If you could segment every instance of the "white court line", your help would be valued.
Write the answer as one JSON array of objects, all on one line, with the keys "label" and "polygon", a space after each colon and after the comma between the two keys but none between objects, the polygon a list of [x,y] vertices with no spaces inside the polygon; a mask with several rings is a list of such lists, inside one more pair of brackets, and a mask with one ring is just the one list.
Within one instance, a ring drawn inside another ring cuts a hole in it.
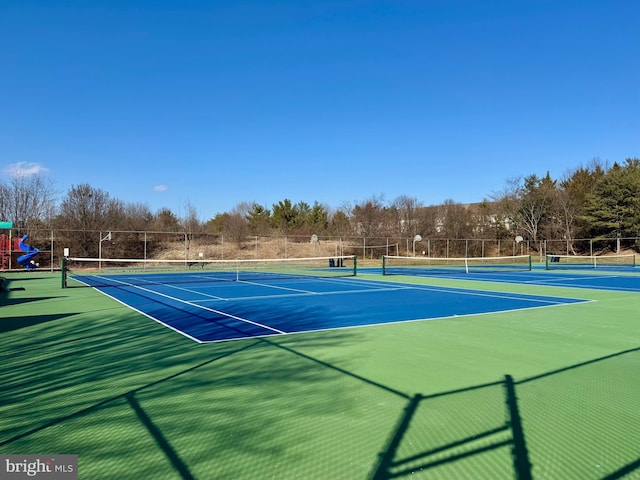
[{"label": "white court line", "polygon": [[[148,281],[141,279],[144,283],[152,285],[161,285],[183,291],[217,300],[227,301],[232,299],[204,293],[199,290],[181,287],[168,283]],[[220,280],[227,283],[232,283],[236,284],[238,283],[261,286],[277,289],[292,291],[307,294],[316,294],[317,292],[299,289],[264,284],[256,282],[244,281],[235,281],[231,282],[225,279],[226,280]],[[190,275],[188,278],[192,277],[206,279],[211,281],[211,277],[208,277],[200,275]]]},{"label": "white court line", "polygon": [[[161,283],[161,285],[178,290],[187,292],[218,300],[229,300],[226,298],[217,296],[203,293],[197,290],[180,287],[176,285],[168,284]],[[151,282],[146,282],[148,283],[157,285],[159,283]]]},{"label": "white court line", "polygon": [[[590,275],[588,276],[584,275],[580,275],[582,276],[566,277],[554,278],[550,278],[542,280],[536,280],[541,283],[545,283],[553,281],[559,282],[576,280],[595,279],[604,279],[617,278],[621,278],[624,276],[616,275]],[[536,281],[535,279],[531,281]],[[527,283],[529,282],[524,282]]]},{"label": "white court line", "polygon": [[[354,293],[376,293],[384,291],[395,291],[411,289],[412,288],[401,287],[403,288],[379,288],[375,289],[353,290],[326,292],[293,293],[287,294],[257,295],[241,297],[225,298],[224,301],[234,301],[257,300],[272,298],[286,298],[312,296],[319,296],[340,295]],[[214,301],[214,299],[205,299],[201,300],[189,300],[195,302],[203,302]]]},{"label": "white court line", "polygon": [[[487,291],[478,291],[452,288],[442,287],[434,287],[403,284],[399,284],[398,286],[372,289],[323,292],[297,293],[281,295],[263,295],[229,298],[224,300],[233,301],[258,300],[272,298],[285,298],[311,296],[323,296],[338,295],[354,293],[373,293],[406,290],[411,290],[428,291],[461,295],[479,296],[483,297],[513,300],[528,301],[551,305],[559,305],[585,302],[586,300],[581,299],[577,302],[553,301],[554,296],[548,295],[522,294],[513,294],[505,292],[501,294]],[[214,300],[204,299],[202,300],[192,300],[189,302],[206,302]]]},{"label": "white court line", "polygon": [[[544,299],[537,299],[536,297],[554,298],[554,295],[524,294],[516,294],[505,292],[501,294],[484,290],[475,290],[456,287],[442,287],[414,284],[408,284],[398,283],[398,285],[402,285],[406,289],[411,289],[431,291],[465,295],[490,297],[491,298],[500,298],[537,301],[542,303],[557,304],[557,303],[564,304],[568,302],[555,302]],[[380,281],[379,284],[390,285],[395,285],[396,282]],[[558,297],[561,298],[568,298],[566,297]],[[582,299],[576,299],[578,300],[583,301]]]},{"label": "white court line", "polygon": [[[466,317],[508,313],[526,310],[531,310],[554,307],[559,307],[573,305],[569,303],[559,303],[561,304],[530,307],[516,308],[505,310],[486,312],[459,314],[455,314],[437,317],[432,317],[411,319],[397,320],[385,322],[356,325],[347,325],[338,327],[324,328],[287,332],[283,334],[288,336],[292,335],[305,334],[309,333],[331,331],[383,326],[404,323],[423,322],[435,320],[458,319],[462,319]],[[236,338],[228,338],[230,339],[210,340],[200,341],[200,343],[218,343],[239,340]],[[269,336],[269,334],[253,336],[252,338],[261,338]],[[594,302],[596,300],[585,300],[584,303]]]},{"label": "white court line", "polygon": [[[392,324],[397,323],[455,318],[477,315],[498,314],[506,312],[577,304],[595,302],[595,300],[575,299],[580,301],[570,303],[550,300],[554,296],[544,295],[533,295],[527,294],[523,296],[506,293],[498,294],[491,292],[462,289],[451,287],[437,287],[389,282],[372,282],[386,285],[386,288],[368,288],[364,290],[332,292],[314,292],[285,295],[259,296],[253,298],[287,297],[313,295],[335,295],[349,293],[375,293],[381,291],[417,290],[440,292],[463,295],[480,296],[492,298],[502,298],[538,302],[546,305],[535,307],[527,307],[496,311],[443,316],[442,317],[400,320],[362,325],[356,325],[319,329],[288,332],[218,310],[180,299],[139,286],[102,276],[95,277],[112,281],[175,301],[260,327],[275,333],[285,335],[352,328]],[[198,343],[211,343],[236,340],[235,338],[216,340],[200,340],[100,290],[100,292],[139,313]],[[260,338],[271,334],[253,335],[251,337]],[[245,300],[252,297],[239,297],[239,301]],[[547,297],[538,299],[534,297]],[[358,283],[369,283],[366,281]]]},{"label": "white court line", "polygon": [[[284,295],[256,295],[241,297],[221,297],[204,293],[198,290],[193,290],[182,288],[182,290],[186,291],[215,300],[229,301],[250,299],[287,297],[311,295],[322,295],[352,293],[362,293],[397,290],[411,288],[411,286],[394,285],[393,287],[385,288],[381,288],[377,285],[369,281],[359,281],[348,279],[318,277],[313,279],[320,282],[338,285],[342,285],[346,284],[353,285],[354,283],[368,288],[361,290],[353,290],[345,291],[343,290],[331,292],[319,292],[257,282],[247,281],[243,280],[232,282],[234,284],[254,285],[272,289],[290,291],[299,293]],[[190,301],[200,301],[205,302],[210,299],[197,300]]]},{"label": "white court line", "polygon": [[[123,285],[145,291],[146,292],[167,298],[174,301],[188,305],[214,313],[230,318],[257,326],[277,333],[284,334],[286,332],[260,323],[221,311],[180,299],[139,286],[102,276],[95,276],[95,277],[123,284]],[[157,319],[154,320],[164,325],[171,327],[164,322]],[[146,315],[150,318],[154,318],[149,315]]]},{"label": "white court line", "polygon": [[237,283],[260,286],[276,289],[278,289],[296,292],[307,294],[317,294],[318,292],[300,289],[296,289],[291,287],[285,287],[273,285],[264,284],[259,282],[253,282],[249,281],[239,280]]},{"label": "white court line", "polygon": [[[160,282],[146,281],[146,279],[140,279],[145,283],[155,285],[160,284],[172,288],[192,293],[199,296],[208,297],[207,299],[190,301],[209,301],[209,299],[224,301],[231,301],[240,299],[269,298],[278,297],[278,295],[268,295],[245,297],[222,297],[208,294],[196,289],[190,289]],[[348,292],[341,291],[337,292],[318,292],[257,282],[242,280],[230,282],[227,278],[220,281],[230,284],[243,284],[260,286],[268,288],[298,292],[302,295],[322,295],[330,293],[334,293],[339,294]],[[347,283],[353,284],[356,280],[334,277],[314,277],[314,280],[341,285]],[[358,283],[367,287],[372,290],[380,291],[380,288],[366,281],[359,281]],[[190,277],[202,278],[210,281],[212,277],[200,275],[190,275]],[[283,297],[287,297],[290,295],[279,295]],[[355,293],[360,293],[360,291],[351,291]],[[400,290],[400,287],[395,288]],[[366,290],[361,291],[366,293]]]},{"label": "white court line", "polygon": [[[347,278],[343,277],[313,277],[313,280],[319,283],[327,283],[340,285],[357,283],[372,289],[378,290],[380,288],[372,284],[372,282],[364,280],[364,281],[356,279],[352,277]],[[303,292],[311,294],[323,294],[327,292],[318,292],[275,285],[249,281],[241,280],[236,283],[241,283],[266,287],[270,288],[287,290]],[[296,280],[295,278],[287,279],[288,280]],[[345,293],[341,291],[335,293]]]}]

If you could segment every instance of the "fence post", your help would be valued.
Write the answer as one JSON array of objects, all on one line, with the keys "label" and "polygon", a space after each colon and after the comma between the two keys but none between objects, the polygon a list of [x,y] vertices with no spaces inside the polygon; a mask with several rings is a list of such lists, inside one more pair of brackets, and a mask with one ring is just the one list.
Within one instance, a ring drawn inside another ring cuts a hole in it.
[{"label": "fence post", "polygon": [[61,286],[63,289],[67,287],[67,272],[66,261],[67,261],[65,256],[63,256],[61,262]]}]

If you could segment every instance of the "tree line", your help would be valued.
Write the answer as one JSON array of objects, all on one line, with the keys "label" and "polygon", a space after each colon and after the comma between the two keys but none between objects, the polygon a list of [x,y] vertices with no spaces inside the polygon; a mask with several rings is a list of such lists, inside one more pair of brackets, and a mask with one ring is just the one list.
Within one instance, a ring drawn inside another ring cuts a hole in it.
[{"label": "tree line", "polygon": [[204,222],[198,219],[196,206],[188,205],[181,216],[165,207],[153,213],[145,204],[124,202],[105,191],[86,184],[74,185],[58,200],[50,180],[41,174],[14,177],[0,182],[0,220],[12,222],[21,235],[38,230],[51,229],[74,232],[74,244],[79,246],[81,255],[95,255],[95,231],[156,232],[157,245],[171,233],[191,235],[206,233],[220,235],[241,245],[249,236],[290,235],[308,239],[311,235],[339,237],[412,237],[464,239],[506,239],[521,235],[536,251],[544,240],[565,239],[572,253],[581,253],[573,240],[584,238],[616,238],[627,247],[638,249],[637,240],[628,240],[640,236],[640,159],[630,158],[610,166],[598,160],[577,168],[558,179],[534,174],[507,180],[502,191],[493,193],[479,203],[468,205],[449,199],[438,205],[425,205],[417,198],[402,196],[389,201],[376,196],[354,203],[345,202],[335,209],[322,204],[284,199],[270,206],[247,202],[242,202],[228,212],[223,212]]}]

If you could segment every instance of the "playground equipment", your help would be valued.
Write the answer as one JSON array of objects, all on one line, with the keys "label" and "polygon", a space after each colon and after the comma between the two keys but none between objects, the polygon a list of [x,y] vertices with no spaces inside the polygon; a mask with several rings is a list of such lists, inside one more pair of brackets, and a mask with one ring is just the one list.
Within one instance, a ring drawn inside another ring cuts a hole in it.
[{"label": "playground equipment", "polygon": [[32,270],[40,266],[32,259],[39,253],[39,249],[25,243],[29,237],[28,235],[24,235],[21,239],[19,243],[19,249],[27,253],[17,258],[18,264],[22,265],[28,270]]},{"label": "playground equipment", "polygon": [[[27,270],[33,270],[40,266],[34,259],[40,253],[39,249],[27,243],[30,235],[25,235],[21,237],[12,237],[13,222],[8,221],[0,221],[0,271],[10,270],[16,268],[15,263]],[[16,259],[14,255],[18,252],[24,252],[24,253]]]},{"label": "playground equipment", "polygon": [[0,270],[6,270],[11,268],[11,242],[11,230],[13,226],[12,222],[0,221],[0,231],[5,229],[7,233],[0,233]]},{"label": "playground equipment", "polygon": [[11,249],[11,243],[9,235],[5,234],[0,234],[0,270],[5,270],[10,269]]}]

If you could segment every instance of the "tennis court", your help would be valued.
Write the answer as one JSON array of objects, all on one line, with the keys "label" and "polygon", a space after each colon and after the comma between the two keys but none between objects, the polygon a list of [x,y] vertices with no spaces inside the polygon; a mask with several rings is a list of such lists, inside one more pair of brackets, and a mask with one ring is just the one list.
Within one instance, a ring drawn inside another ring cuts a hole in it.
[{"label": "tennis court", "polygon": [[[585,300],[569,298],[502,293],[454,288],[418,286],[407,284],[362,281],[354,278],[337,278],[299,277],[227,282],[218,281],[221,273],[217,272],[215,281],[205,282],[200,274],[192,281],[193,273],[155,275],[151,277],[146,273],[108,276],[76,276],[74,280],[89,285],[96,285],[102,292],[154,320],[198,342],[206,342],[335,329],[390,323],[502,312],[532,308],[555,307]],[[235,273],[228,272],[227,278]]]},{"label": "tennis court", "polygon": [[[446,278],[465,281],[479,281],[509,283],[574,288],[591,288],[601,290],[640,292],[640,268],[636,268],[637,272],[627,269],[609,270],[605,272],[596,271],[575,272],[559,271],[550,273],[541,269],[535,269],[530,272],[515,272],[503,273],[499,272],[475,273],[469,274],[458,272],[447,273]],[[443,278],[442,273],[422,272],[417,276]],[[370,272],[374,273],[378,269],[371,269]]]},{"label": "tennis court", "polygon": [[[577,261],[571,256],[548,255],[546,263],[532,264],[530,256],[499,257],[502,261],[491,258],[473,259],[440,259],[401,257],[383,257],[382,275],[401,275],[442,278],[443,276],[450,279],[553,286],[560,287],[591,288],[616,291],[640,292],[640,266],[636,266],[635,255],[613,256],[614,260],[607,263],[603,260],[596,262],[596,257],[586,260]],[[368,273],[376,273],[378,269],[368,269]]]},{"label": "tennis court", "polygon": [[587,479],[640,478],[640,455],[636,444],[640,429],[640,296],[637,270],[596,272],[583,269],[556,271],[532,270],[416,275],[381,275],[380,267],[330,267],[324,261],[318,265],[246,276],[231,268],[226,276],[194,263],[184,272],[141,272],[131,265],[117,273],[107,265],[69,275],[67,288],[62,288],[60,273],[32,272],[6,274],[0,298],[0,382],[0,452],[78,454],[80,478],[235,479],[404,479]]}]

